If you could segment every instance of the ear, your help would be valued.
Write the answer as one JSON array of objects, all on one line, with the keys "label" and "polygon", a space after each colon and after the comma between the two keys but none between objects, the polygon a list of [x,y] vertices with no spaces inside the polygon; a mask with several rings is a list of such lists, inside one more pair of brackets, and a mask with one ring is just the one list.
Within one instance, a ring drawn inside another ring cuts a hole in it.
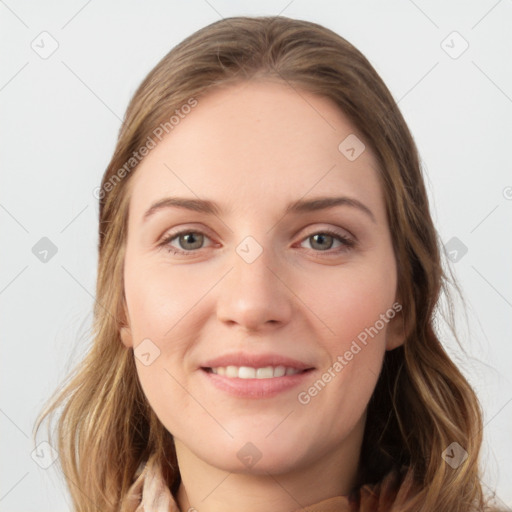
[{"label": "ear", "polygon": [[407,335],[403,310],[401,303],[396,300],[391,309],[396,313],[389,321],[386,332],[386,350],[390,351],[404,344]]},{"label": "ear", "polygon": [[131,332],[130,323],[126,301],[126,299],[123,292],[122,306],[121,306],[119,314],[119,323],[120,327],[119,332],[122,343],[128,348],[133,348],[133,337]]},{"label": "ear", "polygon": [[128,348],[132,348],[133,346],[133,339],[131,331],[129,327],[127,326],[123,326],[120,330],[120,337],[123,344]]}]

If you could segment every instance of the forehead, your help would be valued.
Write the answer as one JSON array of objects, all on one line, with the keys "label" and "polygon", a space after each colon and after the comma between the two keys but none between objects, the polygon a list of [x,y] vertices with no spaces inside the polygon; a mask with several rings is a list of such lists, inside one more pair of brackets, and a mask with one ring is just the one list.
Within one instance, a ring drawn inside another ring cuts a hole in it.
[{"label": "forehead", "polygon": [[221,202],[229,209],[254,208],[284,204],[304,196],[332,194],[337,192],[353,196],[372,204],[378,215],[384,211],[375,157],[368,146],[363,150],[362,137],[334,102],[329,99],[289,86],[285,83],[260,80],[240,83],[217,89],[198,99],[198,103],[142,161],[131,180],[130,209],[139,212],[165,195],[212,198]]}]

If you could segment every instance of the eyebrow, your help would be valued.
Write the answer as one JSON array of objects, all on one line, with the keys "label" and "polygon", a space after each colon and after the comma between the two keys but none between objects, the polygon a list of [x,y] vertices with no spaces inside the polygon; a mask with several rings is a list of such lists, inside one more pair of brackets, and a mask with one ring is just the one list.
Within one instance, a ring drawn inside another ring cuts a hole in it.
[{"label": "eyebrow", "polygon": [[[343,197],[320,197],[309,200],[305,200],[301,199],[288,204],[285,210],[284,215],[291,213],[301,213],[317,211],[340,206],[349,206],[363,212],[376,224],[376,218],[370,209],[360,201],[354,198],[342,196]],[[221,210],[217,204],[209,200],[175,197],[168,197],[155,202],[145,213],[143,217],[144,222],[158,211],[169,208],[179,208],[217,216],[221,215]]]}]

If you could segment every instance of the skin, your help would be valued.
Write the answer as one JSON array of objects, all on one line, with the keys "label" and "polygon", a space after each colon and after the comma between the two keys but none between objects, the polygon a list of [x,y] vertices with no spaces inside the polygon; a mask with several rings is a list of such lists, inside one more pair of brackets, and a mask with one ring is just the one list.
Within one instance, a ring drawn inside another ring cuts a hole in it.
[{"label": "skin", "polygon": [[[201,512],[282,510],[292,511],[330,497],[348,494],[355,480],[368,405],[386,352],[403,343],[402,318],[397,313],[307,405],[300,404],[296,394],[307,389],[346,351],[361,332],[372,325],[396,302],[397,271],[376,160],[369,147],[353,162],[337,149],[341,141],[357,131],[332,101],[304,91],[299,92],[280,82],[260,80],[236,84],[210,92],[143,160],[129,184],[130,206],[124,271],[127,323],[120,333],[126,347],[135,348],[148,337],[161,352],[149,366],[135,359],[141,385],[155,413],[174,437],[182,480],[177,500],[182,511],[193,507]],[[236,350],[253,353],[274,352],[307,362],[314,368],[303,385],[265,399],[233,397],[211,385],[197,366],[208,359]],[[283,214],[289,201],[333,195],[355,198],[371,210],[374,218],[356,207],[345,205],[319,211]],[[175,208],[160,209],[144,221],[144,214],[154,203],[168,196],[211,199],[223,210],[218,216]],[[235,250],[248,235],[263,248],[260,257],[248,264]],[[202,240],[175,237],[168,245],[194,255],[174,255],[161,243],[168,234],[183,229],[205,234]],[[236,453],[250,441],[262,456],[251,468],[241,462]],[[318,241],[312,236],[329,228],[355,243],[351,248],[335,237]]]}]

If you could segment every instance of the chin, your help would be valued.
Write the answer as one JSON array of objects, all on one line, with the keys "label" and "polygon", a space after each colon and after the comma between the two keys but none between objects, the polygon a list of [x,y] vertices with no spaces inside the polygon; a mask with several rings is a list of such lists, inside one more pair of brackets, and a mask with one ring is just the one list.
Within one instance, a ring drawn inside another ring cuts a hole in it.
[{"label": "chin", "polygon": [[265,475],[269,473],[274,475],[286,473],[298,469],[306,460],[308,451],[314,453],[314,446],[310,450],[306,450],[307,442],[304,438],[295,439],[289,435],[285,441],[283,436],[272,439],[262,436],[238,435],[233,439],[225,440],[225,442],[210,440],[207,446],[194,447],[195,455],[208,464],[224,471],[240,474]]},{"label": "chin", "polygon": [[[211,463],[224,471],[240,474],[260,475],[265,476],[282,474],[297,470],[300,465],[300,457],[297,457],[296,450],[284,453],[272,451],[265,449],[259,452],[255,452],[253,448],[248,449],[250,445],[245,445],[241,450],[247,450],[244,454],[239,457],[237,452],[230,453],[220,458],[215,458]],[[251,451],[254,455],[249,455]]]}]

